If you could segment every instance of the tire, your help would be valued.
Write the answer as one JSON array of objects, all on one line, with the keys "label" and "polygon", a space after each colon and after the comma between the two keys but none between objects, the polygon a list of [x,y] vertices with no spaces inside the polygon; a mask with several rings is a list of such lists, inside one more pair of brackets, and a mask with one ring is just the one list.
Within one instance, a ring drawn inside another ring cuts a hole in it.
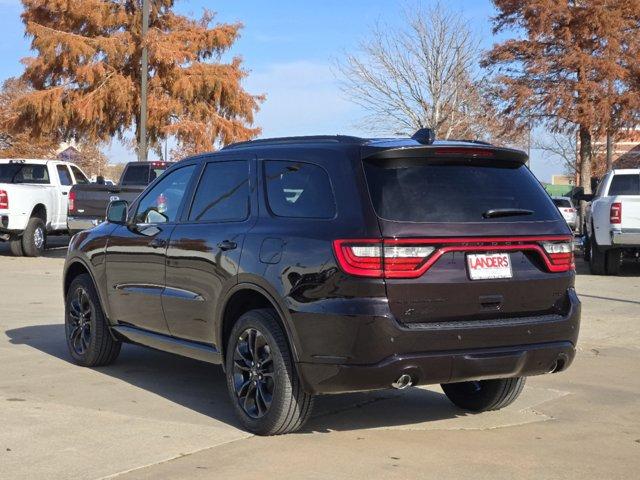
[{"label": "tire", "polygon": [[250,311],[241,316],[232,328],[226,351],[226,373],[228,389],[233,408],[245,429],[255,434],[265,436],[285,434],[299,430],[309,417],[312,409],[313,397],[304,391],[296,371],[285,334],[278,321],[278,314],[269,308]]},{"label": "tire", "polygon": [[602,251],[598,246],[594,238],[590,238],[589,246],[590,246],[589,262],[590,270],[591,274],[596,275],[605,275],[605,256],[606,252]]},{"label": "tire", "polygon": [[605,260],[606,264],[606,273],[609,275],[619,275],[621,263],[622,251],[621,249],[611,249],[606,252]]},{"label": "tire", "polygon": [[443,384],[441,386],[444,392],[451,402],[463,409],[475,412],[498,410],[508,406],[516,400],[524,388],[526,377],[519,377],[517,378],[510,378]]},{"label": "tire", "polygon": [[121,342],[113,338],[108,326],[100,304],[98,296],[92,280],[89,274],[81,274],[73,280],[68,290],[65,301],[65,333],[68,349],[75,363],[87,367],[95,367],[108,365],[114,362],[118,356],[121,349]]},{"label": "tire", "polygon": [[26,257],[38,257],[43,254],[46,246],[46,229],[44,221],[37,217],[32,217],[29,221],[22,237],[22,248]]},{"label": "tire", "polygon": [[584,261],[588,263],[590,260],[590,238],[586,232],[586,227],[584,230],[585,234],[583,244],[583,257]]},{"label": "tire", "polygon": [[9,244],[10,250],[12,254],[13,255],[17,257],[21,257],[25,254],[24,253],[22,245],[22,240],[19,236],[15,235],[17,236],[12,236],[9,241]]}]

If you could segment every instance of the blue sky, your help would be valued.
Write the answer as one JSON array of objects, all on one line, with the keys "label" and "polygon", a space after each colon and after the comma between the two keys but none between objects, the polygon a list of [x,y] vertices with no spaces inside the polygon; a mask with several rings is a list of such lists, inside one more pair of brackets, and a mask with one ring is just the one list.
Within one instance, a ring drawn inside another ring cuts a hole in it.
[{"label": "blue sky", "polygon": [[[276,2],[225,0],[176,0],[176,8],[183,13],[200,15],[205,7],[217,12],[216,21],[227,22],[241,21],[244,25],[242,36],[231,53],[243,57],[246,67],[251,73],[244,85],[251,93],[267,93],[267,99],[257,117],[257,124],[263,128],[263,136],[318,134],[342,134],[368,135],[361,127],[362,110],[348,101],[341,92],[331,66],[345,51],[353,50],[375,21],[381,21],[392,25],[401,19],[401,5],[394,0],[330,0],[319,2],[280,0]],[[20,18],[21,4],[19,0],[0,0],[0,79],[21,74],[20,59],[29,55],[29,43],[25,36]],[[489,48],[495,40],[491,33],[490,17],[495,13],[490,0],[449,0],[443,3],[465,16],[480,37],[483,48]],[[535,151],[532,154],[532,168],[541,180],[548,181],[552,173],[561,173],[561,168]],[[128,161],[134,159],[134,153],[117,144],[108,150],[112,161]]]}]

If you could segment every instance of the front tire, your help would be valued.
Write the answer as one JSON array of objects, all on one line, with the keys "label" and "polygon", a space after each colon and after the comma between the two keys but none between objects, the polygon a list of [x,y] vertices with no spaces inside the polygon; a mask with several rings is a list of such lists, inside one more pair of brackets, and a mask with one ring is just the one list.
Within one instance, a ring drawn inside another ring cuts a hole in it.
[{"label": "front tire", "polygon": [[301,428],[311,414],[313,397],[304,391],[294,365],[285,334],[278,321],[277,313],[269,308],[250,311],[241,316],[232,328],[226,351],[226,374],[229,393],[235,411],[245,429],[253,433],[266,436],[290,433]]},{"label": "front tire", "polygon": [[475,412],[481,412],[501,409],[511,404],[518,398],[524,387],[526,377],[520,377],[516,378],[510,378],[463,382],[447,384],[442,384],[441,386],[444,392],[451,402],[463,409]]},{"label": "front tire", "polygon": [[65,330],[68,349],[75,363],[87,367],[104,366],[113,363],[119,354],[121,347],[121,342],[113,338],[108,326],[103,312],[92,280],[89,274],[81,274],[73,280],[68,290],[65,301]]},{"label": "front tire", "polygon": [[19,236],[15,235],[10,238],[9,243],[10,250],[13,256],[20,257],[24,256],[24,253],[22,245],[22,240]]},{"label": "front tire", "polygon": [[38,257],[43,254],[46,246],[46,229],[44,221],[37,217],[32,217],[29,221],[22,237],[22,248],[26,257]]}]

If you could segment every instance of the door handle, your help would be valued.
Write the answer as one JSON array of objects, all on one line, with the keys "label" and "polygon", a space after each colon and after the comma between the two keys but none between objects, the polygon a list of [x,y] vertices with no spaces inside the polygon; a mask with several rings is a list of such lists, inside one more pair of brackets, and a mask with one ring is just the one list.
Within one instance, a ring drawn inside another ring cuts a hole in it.
[{"label": "door handle", "polygon": [[68,194],[68,192],[64,191],[60,193],[62,193],[62,195],[67,196]]},{"label": "door handle", "polygon": [[217,244],[217,246],[220,250],[224,251],[233,250],[237,248],[237,243],[232,241],[226,240]]},{"label": "door handle", "polygon": [[163,248],[167,246],[167,241],[163,239],[159,238],[154,238],[149,244],[149,246],[155,249],[159,248]]}]

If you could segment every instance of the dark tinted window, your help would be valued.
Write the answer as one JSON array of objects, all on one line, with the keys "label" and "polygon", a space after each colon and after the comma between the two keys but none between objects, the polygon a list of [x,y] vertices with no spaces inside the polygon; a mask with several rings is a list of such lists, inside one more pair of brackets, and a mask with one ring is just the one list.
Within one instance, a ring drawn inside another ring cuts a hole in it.
[{"label": "dark tinted window", "polygon": [[151,182],[149,182],[149,172],[150,168],[149,165],[129,165],[126,169],[124,176],[122,180],[122,185],[146,185]]},{"label": "dark tinted window", "polygon": [[[525,166],[514,164],[490,165],[478,164],[427,163],[419,159],[403,159],[374,164],[365,161],[365,169],[375,210],[380,217],[396,221],[419,222],[500,222],[556,220],[559,213],[540,184]],[[534,211],[531,215],[508,216],[485,219],[482,214],[492,209],[521,209]]]},{"label": "dark tinted window", "polygon": [[57,170],[61,185],[66,186],[72,185],[73,184],[70,173],[68,169],[65,165],[58,165]]},{"label": "dark tinted window", "polygon": [[0,183],[16,183],[39,184],[49,184],[50,182],[49,174],[46,165],[19,163],[5,163],[0,165]]},{"label": "dark tinted window", "polygon": [[135,221],[138,223],[163,223],[176,221],[180,206],[192,175],[194,171],[195,167],[191,165],[179,169],[172,172],[162,179],[150,190],[143,197],[138,206]]},{"label": "dark tinted window", "polygon": [[313,164],[283,161],[265,161],[265,168],[266,185],[269,207],[275,215],[284,217],[331,218],[335,215],[335,203],[333,193],[327,172],[321,167]]},{"label": "dark tinted window", "polygon": [[249,166],[247,161],[228,161],[230,162],[208,163],[206,166],[196,192],[189,219],[190,221],[205,222],[241,221],[248,217],[249,211]]},{"label": "dark tinted window", "polygon": [[640,175],[636,174],[618,174],[613,177],[609,190],[609,195],[640,195]]},{"label": "dark tinted window", "polygon": [[87,184],[90,182],[89,181],[86,177],[80,170],[80,169],[74,166],[70,167],[74,175],[76,183],[79,184]]},{"label": "dark tinted window", "polygon": [[559,208],[572,208],[572,206],[569,200],[567,199],[559,199],[555,198],[557,199],[552,199],[555,205]]}]

